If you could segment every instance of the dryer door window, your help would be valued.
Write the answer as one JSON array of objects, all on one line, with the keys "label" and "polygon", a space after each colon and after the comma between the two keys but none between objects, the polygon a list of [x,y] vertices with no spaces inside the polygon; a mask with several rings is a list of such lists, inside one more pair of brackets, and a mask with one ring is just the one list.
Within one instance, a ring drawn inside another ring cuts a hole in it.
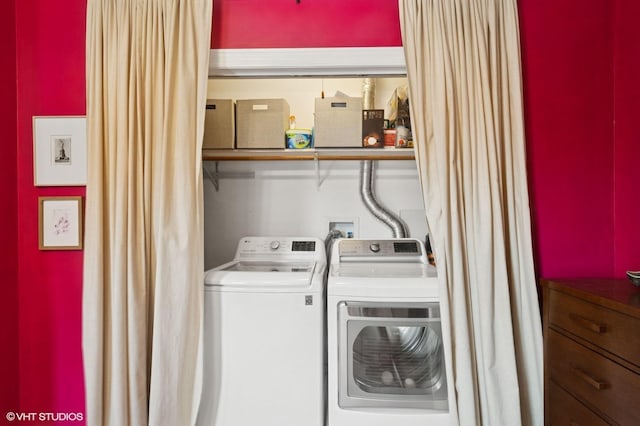
[{"label": "dryer door window", "polygon": [[448,407],[444,353],[438,303],[412,304],[366,304],[345,302],[339,307],[341,341],[340,350],[340,386],[339,395],[340,405],[346,407],[365,407],[370,406],[385,407],[428,408],[445,411]]}]

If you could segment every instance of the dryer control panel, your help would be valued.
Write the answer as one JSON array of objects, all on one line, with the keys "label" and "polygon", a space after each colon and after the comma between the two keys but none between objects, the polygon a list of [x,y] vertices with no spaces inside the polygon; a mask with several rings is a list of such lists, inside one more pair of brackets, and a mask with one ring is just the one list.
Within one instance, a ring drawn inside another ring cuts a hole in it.
[{"label": "dryer control panel", "polygon": [[339,242],[339,255],[342,257],[377,257],[393,258],[397,257],[408,258],[414,257],[418,259],[422,257],[424,253],[421,242],[414,239],[374,240],[364,240],[344,239]]}]

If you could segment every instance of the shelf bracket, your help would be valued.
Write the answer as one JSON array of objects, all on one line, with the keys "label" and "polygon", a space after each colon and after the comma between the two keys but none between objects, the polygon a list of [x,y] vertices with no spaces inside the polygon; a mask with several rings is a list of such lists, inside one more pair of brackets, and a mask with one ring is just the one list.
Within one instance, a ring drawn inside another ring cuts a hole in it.
[{"label": "shelf bracket", "polygon": [[318,193],[320,190],[321,184],[320,171],[319,156],[318,152],[314,152],[314,154],[313,158],[316,175],[316,187]]},{"label": "shelf bracket", "polygon": [[210,182],[212,183],[217,193],[219,190],[218,172],[219,162],[215,160],[215,171],[213,176],[210,171],[206,165],[208,163],[204,162],[203,163],[203,167],[205,174]]},{"label": "shelf bracket", "polygon": [[203,169],[206,176],[208,180],[212,183],[214,187],[216,192],[219,192],[219,180],[227,178],[244,178],[255,179],[255,172],[219,172],[219,161],[215,161],[215,168],[213,174],[207,166],[206,160],[203,164]]}]

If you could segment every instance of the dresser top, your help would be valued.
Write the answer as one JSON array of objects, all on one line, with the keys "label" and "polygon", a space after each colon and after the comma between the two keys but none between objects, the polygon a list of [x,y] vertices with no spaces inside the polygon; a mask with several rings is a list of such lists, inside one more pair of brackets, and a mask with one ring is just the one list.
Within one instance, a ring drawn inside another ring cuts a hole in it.
[{"label": "dresser top", "polygon": [[640,318],[640,287],[636,287],[627,279],[541,279],[542,285],[546,288],[563,292],[585,300],[594,303]]}]

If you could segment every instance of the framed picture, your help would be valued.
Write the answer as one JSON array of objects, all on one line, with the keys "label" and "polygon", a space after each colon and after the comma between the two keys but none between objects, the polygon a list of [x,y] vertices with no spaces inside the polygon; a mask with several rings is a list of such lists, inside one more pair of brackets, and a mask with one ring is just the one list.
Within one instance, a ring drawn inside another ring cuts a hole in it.
[{"label": "framed picture", "polygon": [[86,185],[87,173],[86,117],[82,116],[52,117],[36,117],[33,120],[34,152],[34,186],[79,186]]},{"label": "framed picture", "polygon": [[38,219],[39,221],[39,250],[77,250],[82,249],[83,218],[82,207],[82,197],[78,196],[58,196],[54,197],[39,197]]}]

